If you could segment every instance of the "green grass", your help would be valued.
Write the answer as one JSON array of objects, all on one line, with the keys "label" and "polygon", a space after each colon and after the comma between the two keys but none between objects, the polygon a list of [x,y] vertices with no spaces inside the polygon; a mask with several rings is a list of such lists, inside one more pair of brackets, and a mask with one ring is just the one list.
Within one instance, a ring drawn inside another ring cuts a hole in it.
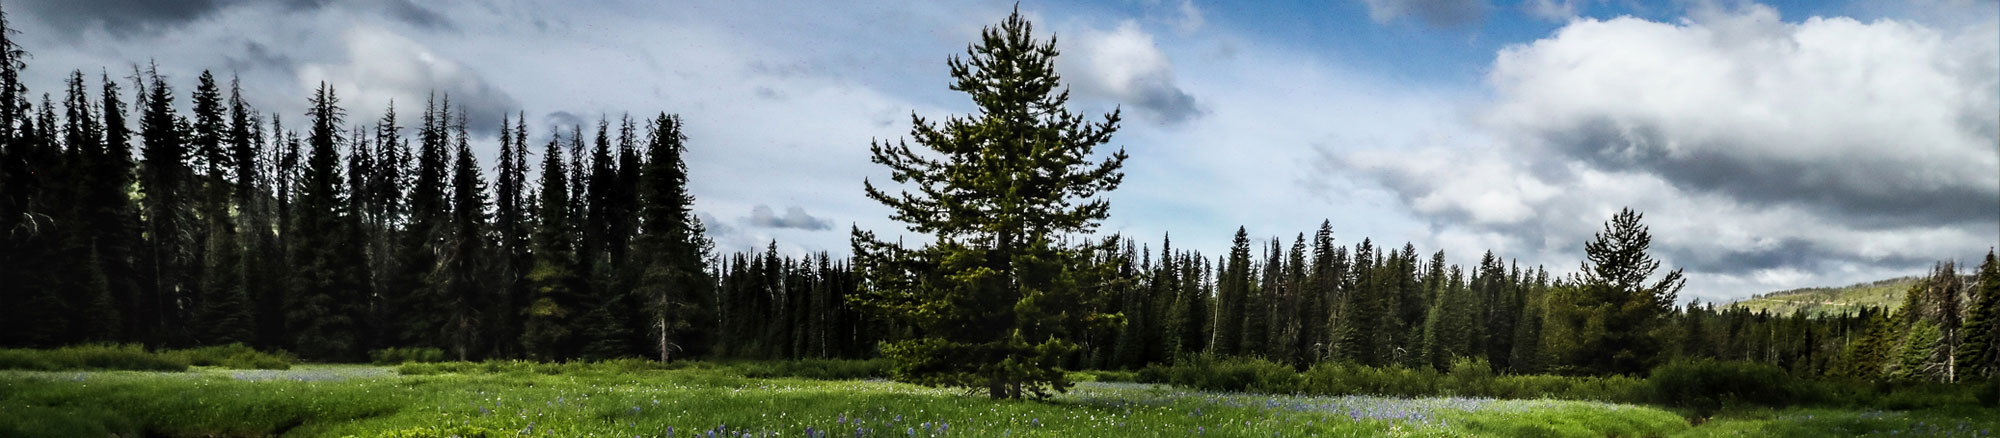
[{"label": "green grass", "polygon": [[149,351],[138,345],[97,344],[62,347],[54,349],[0,349],[0,370],[60,371],[85,370],[185,371],[191,366],[249,369],[281,370],[289,368],[297,359],[284,352],[272,353],[261,352],[240,344],[173,350]]},{"label": "green grass", "polygon": [[697,369],[604,372],[584,370],[561,374],[514,371],[401,376],[386,368],[353,366],[301,366],[288,371],[233,371],[204,369],[183,373],[133,372],[0,372],[0,436],[288,436],[427,436],[429,428],[483,429],[507,436],[665,436],[670,427],[678,437],[719,429],[736,434],[804,436],[808,427],[837,436],[944,436],[1054,437],[1059,436],[1551,436],[1555,437],[1664,436],[1688,428],[1679,415],[1663,409],[1592,402],[1540,400],[1512,401],[1458,398],[1306,397],[1194,392],[1153,385],[1091,382],[1051,402],[994,401],[950,391],[875,380],[754,379],[727,370]]},{"label": "green grass", "polygon": [[1676,437],[1793,437],[1808,438],[1831,437],[1991,437],[2000,434],[2000,411],[1967,406],[1956,406],[1906,411],[1807,409],[1740,411],[1719,416],[1703,425],[1680,433]]},{"label": "green grass", "polygon": [[1891,310],[1900,306],[1904,294],[1910,286],[1920,281],[1921,277],[1902,277],[1841,287],[1821,288],[1805,288],[1767,293],[1727,304],[1724,308],[1741,308],[1753,311],[1766,311],[1780,315],[1789,315],[1800,310],[1815,316],[1840,313],[1851,313],[1866,307],[1879,307]]},{"label": "green grass", "polygon": [[982,436],[991,437],[1136,436],[1535,437],[1880,436],[1990,436],[2000,425],[2000,410],[1959,405],[1903,411],[1816,408],[1728,410],[1695,428],[1677,410],[1649,406],[1566,400],[1505,400],[1453,397],[1300,396],[1196,391],[1150,384],[1089,382],[1050,402],[994,401],[953,391],[875,380],[823,380],[746,377],[743,364],[693,363],[651,370],[617,362],[539,367],[510,362],[429,364],[431,375],[403,375],[388,366],[305,365],[286,370],[229,370],[201,367],[188,372],[94,371],[0,371],[0,436],[314,437],[577,436],[701,436],[710,431],[736,436],[803,436],[854,437]]}]

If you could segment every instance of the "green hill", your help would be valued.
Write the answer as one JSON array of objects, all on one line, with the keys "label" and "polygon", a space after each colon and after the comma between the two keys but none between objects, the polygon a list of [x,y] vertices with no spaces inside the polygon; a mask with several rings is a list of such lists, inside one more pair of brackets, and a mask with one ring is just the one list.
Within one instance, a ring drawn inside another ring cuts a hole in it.
[{"label": "green hill", "polygon": [[1857,284],[1842,287],[1822,288],[1805,288],[1765,293],[1727,304],[1723,308],[1744,308],[1753,311],[1769,311],[1775,314],[1789,314],[1801,310],[1814,315],[1856,311],[1865,307],[1895,308],[1901,305],[1905,293],[1912,285],[1921,281],[1923,277],[1911,276]]}]

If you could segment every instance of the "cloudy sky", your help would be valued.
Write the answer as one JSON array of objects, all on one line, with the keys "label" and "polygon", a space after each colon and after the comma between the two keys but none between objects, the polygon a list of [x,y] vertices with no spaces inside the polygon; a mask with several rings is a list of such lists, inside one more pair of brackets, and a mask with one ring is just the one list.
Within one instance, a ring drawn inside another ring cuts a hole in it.
[{"label": "cloudy sky", "polygon": [[[1128,119],[1113,144],[1132,154],[1105,229],[1153,242],[1172,231],[1176,245],[1221,254],[1236,227],[1287,241],[1329,219],[1340,241],[1412,242],[1424,253],[1443,248],[1454,263],[1471,263],[1485,250],[1564,273],[1576,269],[1583,241],[1621,206],[1641,210],[1654,231],[1656,254],[1690,273],[1684,299],[1722,300],[1767,290],[1844,284],[1918,273],[1938,259],[1974,260],[2000,239],[2000,6],[1988,0],[1721,1],[1541,0],[1350,0],[1275,2],[1177,0],[1029,1],[1018,4],[1041,34],[1058,36],[1060,70],[1074,91],[1073,109],[1089,113],[1123,107]],[[1010,12],[1013,2],[958,1],[812,2],[715,1],[119,0],[15,0],[4,4],[17,39],[32,55],[26,77],[33,91],[51,91],[71,69],[122,77],[149,60],[185,91],[203,68],[238,77],[259,109],[298,118],[309,90],[322,81],[335,85],[354,120],[373,120],[392,100],[412,115],[432,90],[470,111],[476,135],[492,136],[502,115],[524,110],[536,137],[553,127],[666,111],[686,119],[696,207],[723,250],[750,249],[775,239],[785,252],[846,251],[849,225],[893,234],[899,227],[860,193],[862,179],[887,175],[866,160],[869,141],[903,137],[912,114],[933,118],[974,111],[971,101],[949,90],[945,61]],[[479,152],[490,162],[494,147],[489,137]]]}]

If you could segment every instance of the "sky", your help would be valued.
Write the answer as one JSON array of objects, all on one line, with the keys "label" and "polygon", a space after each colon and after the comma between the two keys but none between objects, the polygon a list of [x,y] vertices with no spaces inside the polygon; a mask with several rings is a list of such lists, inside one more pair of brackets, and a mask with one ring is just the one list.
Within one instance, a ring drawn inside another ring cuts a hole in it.
[{"label": "sky", "polygon": [[1222,255],[1239,225],[1260,241],[1291,240],[1329,222],[1339,242],[1445,251],[1451,263],[1472,265],[1485,252],[1561,275],[1578,269],[1585,243],[1620,207],[1637,209],[1653,232],[1653,255],[1688,274],[1682,300],[1725,301],[1764,291],[1847,284],[1922,273],[1942,259],[1972,265],[2000,240],[2000,3],[1985,0],[1677,1],[1583,0],[1361,0],[1241,2],[1191,0],[786,2],[782,1],[14,0],[1,5],[29,58],[24,78],[33,92],[54,92],[71,69],[123,79],[150,62],[185,96],[202,70],[240,79],[247,98],[262,111],[302,120],[309,92],[322,82],[333,85],[352,120],[376,120],[393,101],[407,126],[434,92],[467,112],[480,159],[492,166],[501,116],[522,113],[539,145],[554,128],[672,112],[684,118],[695,207],[721,252],[758,249],[775,240],[781,252],[846,254],[851,226],[893,236],[904,229],[861,192],[863,179],[886,182],[888,172],[869,161],[869,143],[907,138],[913,115],[934,120],[978,111],[970,99],[949,89],[947,62],[1016,8],[1062,51],[1056,66],[1073,92],[1070,109],[1091,115],[1122,109],[1125,120],[1106,150],[1121,148],[1132,156],[1101,232],[1124,234],[1154,247],[1170,232],[1175,247]]}]

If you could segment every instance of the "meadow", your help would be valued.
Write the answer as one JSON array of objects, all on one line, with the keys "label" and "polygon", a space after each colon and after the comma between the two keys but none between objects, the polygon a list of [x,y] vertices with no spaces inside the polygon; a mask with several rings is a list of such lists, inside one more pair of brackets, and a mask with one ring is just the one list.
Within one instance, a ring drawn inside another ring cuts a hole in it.
[{"label": "meadow", "polygon": [[[1991,436],[2000,426],[2000,412],[1963,403],[1898,411],[1869,408],[1749,408],[1725,412],[1694,425],[1681,410],[1649,405],[1549,399],[1512,400],[1477,397],[1414,397],[1278,395],[1193,390],[1171,385],[1089,381],[1050,401],[993,401],[982,396],[873,379],[822,380],[793,377],[750,377],[828,368],[832,363],[790,367],[755,364],[690,363],[666,369],[634,360],[589,364],[543,364],[508,362],[381,365],[298,365],[280,371],[194,366],[185,371],[0,371],[0,436],[53,437],[444,437],[448,436],[753,437],[928,437],[1199,436],[1234,437],[1308,436],[1521,437],[1825,436]],[[871,366],[848,364],[850,371],[866,373]]]}]

